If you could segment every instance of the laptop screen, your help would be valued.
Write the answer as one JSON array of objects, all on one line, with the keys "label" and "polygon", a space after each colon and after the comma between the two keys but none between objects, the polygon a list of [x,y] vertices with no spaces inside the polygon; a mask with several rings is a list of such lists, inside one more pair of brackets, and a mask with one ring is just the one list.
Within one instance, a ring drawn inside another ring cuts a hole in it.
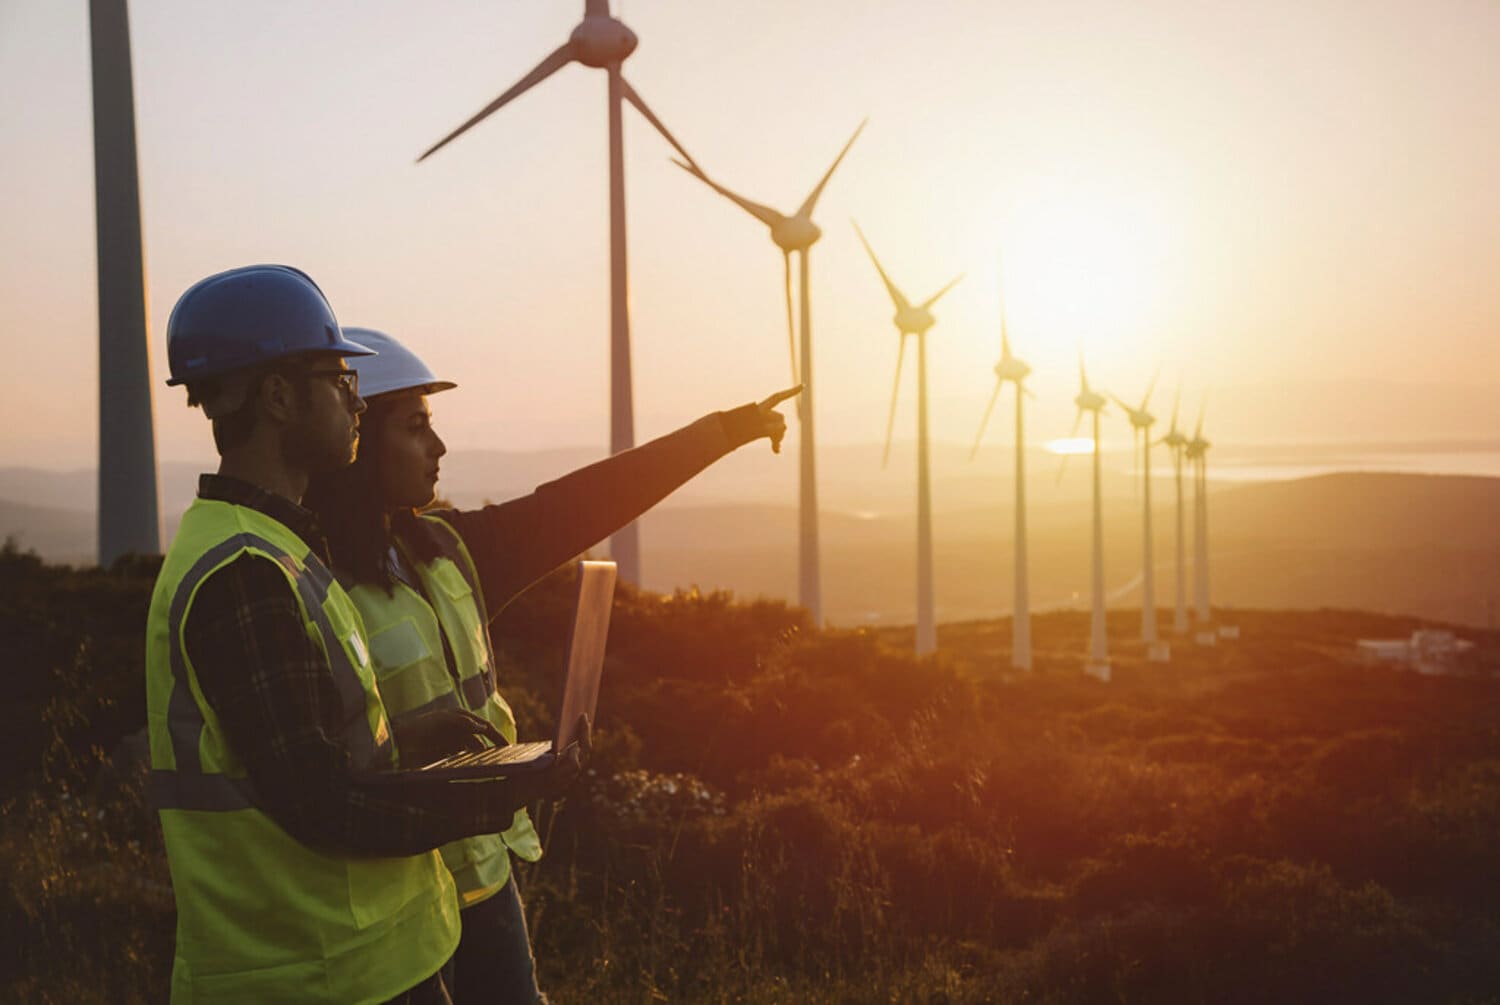
[{"label": "laptop screen", "polygon": [[568,647],[564,690],[558,713],[554,750],[561,751],[576,740],[576,724],[580,715],[594,716],[612,607],[612,600],[616,577],[616,566],[614,562],[583,561],[578,563],[579,571],[578,593]]}]

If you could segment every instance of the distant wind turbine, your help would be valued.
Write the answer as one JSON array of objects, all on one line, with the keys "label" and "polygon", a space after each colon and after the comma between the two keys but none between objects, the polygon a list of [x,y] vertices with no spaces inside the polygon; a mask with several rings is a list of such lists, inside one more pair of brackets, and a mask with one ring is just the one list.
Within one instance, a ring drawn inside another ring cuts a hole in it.
[{"label": "distant wind turbine", "polygon": [[1208,630],[1212,619],[1210,599],[1207,537],[1208,533],[1206,455],[1211,443],[1203,437],[1202,432],[1205,407],[1199,417],[1195,432],[1185,449],[1186,458],[1192,463],[1194,471],[1195,514],[1195,591],[1196,621],[1201,629]]},{"label": "distant wind turbine", "polygon": [[1102,469],[1100,431],[1100,416],[1107,403],[1105,396],[1090,387],[1083,358],[1080,353],[1080,390],[1074,401],[1077,411],[1072,436],[1076,434],[1084,413],[1092,413],[1093,461],[1093,508],[1092,607],[1089,662],[1085,671],[1106,681],[1110,679],[1104,587],[1102,505]]},{"label": "distant wind turbine", "polygon": [[126,553],[159,554],[161,550],[152,396],[150,374],[128,13],[125,0],[90,0],[90,24],[95,167],[99,341],[99,375],[98,562],[104,567]]},{"label": "distant wind turbine", "polygon": [[893,320],[899,332],[898,358],[882,465],[888,462],[906,336],[913,335],[917,338],[918,431],[918,543],[916,653],[923,656],[936,650],[932,563],[931,510],[927,386],[925,335],[936,322],[930,308],[963,277],[959,275],[922,303],[913,306],[889,278],[856,222],[855,228],[867,252],[870,256],[896,308]]},{"label": "distant wind turbine", "polygon": [[1157,642],[1156,612],[1155,608],[1150,456],[1152,444],[1150,430],[1156,419],[1148,410],[1149,401],[1157,382],[1157,376],[1153,376],[1140,405],[1132,407],[1115,395],[1109,395],[1125,412],[1132,427],[1134,454],[1142,461],[1143,517],[1143,552],[1141,638],[1148,646]]},{"label": "distant wind turbine", "polygon": [[1170,429],[1159,442],[1169,447],[1174,464],[1176,500],[1175,540],[1176,546],[1176,568],[1175,601],[1173,630],[1175,635],[1185,635],[1189,628],[1187,611],[1186,590],[1183,478],[1184,452],[1189,440],[1178,426],[1181,393],[1179,388],[1174,403]]},{"label": "distant wind turbine", "polygon": [[[709,178],[692,160],[674,162],[770,228],[770,236],[784,256],[784,297],[792,381],[804,385],[796,404],[800,425],[799,603],[808,609],[815,625],[822,625],[818,507],[814,429],[809,252],[823,234],[810,217],[828,181],[864,127],[862,122],[809,195],[791,217],[738,195]],[[797,338],[793,323],[791,258],[794,253],[798,254],[801,326],[801,359],[799,376]]]},{"label": "distant wind turbine", "polygon": [[990,416],[1005,383],[1010,382],[1016,386],[1015,440],[1014,560],[1012,669],[1032,670],[1031,638],[1029,612],[1028,571],[1026,515],[1023,398],[1030,393],[1025,389],[1024,382],[1031,372],[1031,367],[1013,355],[1009,341],[1006,313],[1002,293],[1001,326],[1001,358],[994,368],[997,381],[984,413],[970,458],[976,455]]},{"label": "distant wind turbine", "polygon": [[[634,446],[634,429],[628,303],[622,112],[623,101],[632,104],[689,164],[693,160],[623,77],[622,65],[639,44],[636,34],[610,14],[608,0],[585,0],[584,16],[567,41],[502,94],[418,157],[419,163],[522,94],[573,61],[608,72],[608,106],[611,279],[611,454],[618,453]],[[610,549],[622,579],[639,584],[641,568],[637,525],[633,523],[612,535]]]}]

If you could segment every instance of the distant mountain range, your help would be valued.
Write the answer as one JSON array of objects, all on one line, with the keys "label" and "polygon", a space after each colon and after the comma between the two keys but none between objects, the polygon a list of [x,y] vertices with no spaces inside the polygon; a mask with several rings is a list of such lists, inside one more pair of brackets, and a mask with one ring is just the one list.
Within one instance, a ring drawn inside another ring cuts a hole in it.
[{"label": "distant mountain range", "polygon": [[[1210,512],[1214,601],[1225,605],[1288,608],[1342,607],[1414,615],[1478,625],[1492,621],[1491,603],[1500,597],[1500,478],[1355,473],[1215,487]],[[797,516],[782,474],[774,466],[787,461],[764,452],[712,471],[642,519],[645,586],[665,592],[682,585],[795,599]],[[877,624],[907,622],[913,617],[915,549],[909,472],[881,472],[876,457],[864,482],[830,477],[821,527],[825,610],[834,624]],[[953,466],[938,478],[935,559],[939,621],[995,617],[1008,611],[1011,597],[1011,515],[1009,481],[995,474],[964,474]],[[0,469],[0,533],[54,561],[90,562],[95,538],[93,473]],[[1077,491],[1052,492],[1043,478],[1030,507],[1033,608],[1079,607],[1089,579],[1088,502]],[[444,494],[460,506],[515,496],[597,456],[585,450],[524,455],[458,454],[445,461]],[[1112,607],[1139,607],[1140,514],[1133,480],[1122,470],[1110,477],[1106,518],[1106,566]],[[1174,516],[1169,481],[1163,481],[1154,500],[1158,603],[1168,619],[1175,588]],[[168,535],[191,496],[197,472],[184,465],[167,465],[162,473]],[[756,468],[776,475],[757,483]]]}]

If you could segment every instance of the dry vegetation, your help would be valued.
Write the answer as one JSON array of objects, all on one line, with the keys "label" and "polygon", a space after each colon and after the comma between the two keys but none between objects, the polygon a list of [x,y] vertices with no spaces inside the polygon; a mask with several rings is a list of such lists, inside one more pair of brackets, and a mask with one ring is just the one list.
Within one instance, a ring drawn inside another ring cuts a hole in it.
[{"label": "dry vegetation", "polygon": [[[1354,636],[1408,632],[1410,622],[1353,613],[1236,613],[1244,641],[1184,654],[1169,669],[1141,664],[1127,646],[1108,687],[1075,674],[1085,624],[1072,614],[1038,619],[1039,674],[1012,681],[993,670],[1007,642],[1004,624],[945,626],[945,658],[918,663],[906,655],[902,633],[816,633],[783,604],[740,604],[723,595],[624,593],[616,611],[598,747],[589,777],[563,804],[540,813],[550,855],[522,873],[545,984],[559,1001],[894,1002],[1500,1001],[1500,680],[1432,677],[1351,667],[1343,661]],[[73,573],[10,551],[0,556],[0,623],[9,642],[6,762],[0,891],[0,1000],[161,1001],[170,964],[173,912],[158,841],[127,752],[104,756],[143,721],[140,639],[152,572],[148,565]],[[554,579],[522,599],[496,628],[523,732],[543,733],[569,592]]]}]

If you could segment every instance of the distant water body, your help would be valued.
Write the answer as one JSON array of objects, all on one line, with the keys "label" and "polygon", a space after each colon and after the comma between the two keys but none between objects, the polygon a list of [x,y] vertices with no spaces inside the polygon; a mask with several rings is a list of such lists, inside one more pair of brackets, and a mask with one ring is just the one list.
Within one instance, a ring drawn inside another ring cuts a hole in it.
[{"label": "distant water body", "polygon": [[1480,443],[1333,445],[1282,445],[1226,446],[1222,451],[1210,450],[1210,479],[1217,481],[1274,481],[1350,472],[1369,472],[1500,477],[1500,443]]}]

